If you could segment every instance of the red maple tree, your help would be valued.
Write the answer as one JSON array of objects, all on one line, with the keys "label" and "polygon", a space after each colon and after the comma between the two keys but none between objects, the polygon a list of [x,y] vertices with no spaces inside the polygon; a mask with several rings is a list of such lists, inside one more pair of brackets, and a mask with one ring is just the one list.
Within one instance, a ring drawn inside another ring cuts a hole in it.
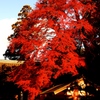
[{"label": "red maple tree", "polygon": [[61,75],[70,73],[74,75],[78,74],[77,68],[82,67],[86,67],[85,58],[84,54],[83,57],[81,54],[85,52],[87,47],[93,47],[93,41],[90,41],[94,38],[96,29],[94,27],[91,20],[94,19],[96,11],[96,5],[95,1],[91,0],[39,0],[36,4],[36,6],[33,10],[30,6],[27,5],[23,7],[19,14],[19,16],[18,21],[14,24],[12,26],[13,31],[14,29],[14,33],[8,38],[10,42],[9,47],[8,45],[8,50],[10,54],[8,58],[10,59],[25,60],[24,64],[20,65],[17,69],[10,73],[10,77],[8,80],[15,82],[19,87],[23,87],[21,88],[26,91],[28,90],[29,92],[29,100],[33,100],[42,90],[44,88],[49,87],[49,86],[54,83],[50,80],[53,79],[51,78],[56,79]]}]

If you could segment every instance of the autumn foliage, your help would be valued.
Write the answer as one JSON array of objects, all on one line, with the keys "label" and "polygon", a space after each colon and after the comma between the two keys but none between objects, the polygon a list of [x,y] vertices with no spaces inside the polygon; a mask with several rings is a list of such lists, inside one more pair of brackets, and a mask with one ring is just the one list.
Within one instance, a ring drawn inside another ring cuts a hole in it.
[{"label": "autumn foliage", "polygon": [[96,42],[95,43],[99,43],[99,36],[97,40],[96,36],[97,28],[95,25],[97,14],[97,4],[96,0],[40,0],[36,3],[36,7],[33,9],[29,6],[28,5],[24,6],[18,15],[19,16],[18,21],[14,24],[12,26],[14,33],[10,36],[8,38],[10,42],[8,49],[4,55],[10,59],[24,60],[25,62],[15,70],[14,71],[10,73],[10,77],[8,80],[14,82],[25,91],[29,91],[29,100],[33,100],[42,90],[43,89],[50,86],[54,82],[50,80],[53,79],[57,79],[59,76],[70,73],[74,75],[78,74],[77,68],[82,67],[86,67],[85,58],[85,51],[92,52],[90,48],[94,48],[94,40]]}]

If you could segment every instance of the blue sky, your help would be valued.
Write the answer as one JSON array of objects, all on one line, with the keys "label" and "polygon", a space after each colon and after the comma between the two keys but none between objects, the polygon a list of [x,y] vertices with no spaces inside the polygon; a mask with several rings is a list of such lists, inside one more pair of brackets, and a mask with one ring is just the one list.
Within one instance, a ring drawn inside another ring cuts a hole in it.
[{"label": "blue sky", "polygon": [[8,36],[13,33],[13,30],[11,29],[11,25],[16,22],[17,18],[18,18],[18,14],[23,6],[25,5],[29,5],[33,8],[34,8],[36,3],[38,0],[1,0],[0,3],[0,59],[4,59],[3,55],[5,51],[6,50],[8,45],[9,45],[9,41],[7,39]]},{"label": "blue sky", "polygon": [[24,5],[28,4],[29,5],[33,8],[34,6],[35,8],[35,5],[37,1],[38,0],[1,0],[0,3],[0,20],[6,18],[12,18],[17,17],[17,16],[19,12],[23,6]]}]

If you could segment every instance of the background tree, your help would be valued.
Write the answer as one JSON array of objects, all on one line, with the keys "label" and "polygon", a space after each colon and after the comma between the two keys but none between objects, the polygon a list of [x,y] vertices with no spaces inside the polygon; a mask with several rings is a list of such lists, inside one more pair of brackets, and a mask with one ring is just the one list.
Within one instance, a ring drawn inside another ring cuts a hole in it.
[{"label": "background tree", "polygon": [[88,68],[88,72],[86,73],[89,73],[89,76],[91,79],[92,80],[99,84],[100,84],[99,75],[100,77],[100,66],[99,68],[100,64],[100,6],[99,8],[100,4],[100,1],[98,0],[94,0],[94,2],[96,6],[96,12],[94,13],[92,13],[92,17],[89,13],[87,19],[92,26],[93,28],[93,33],[94,33],[91,38],[89,36],[90,40],[88,40],[92,42],[92,45],[86,46],[86,51],[85,55],[87,67]]},{"label": "background tree", "polygon": [[4,56],[9,58],[10,59],[24,60],[25,61],[23,65],[19,66],[17,69],[10,73],[9,81],[12,81],[19,85],[19,87],[22,87],[24,91],[29,91],[29,100],[33,100],[44,88],[48,88],[52,84],[54,84],[52,80],[56,79],[61,76],[65,74],[71,73],[73,75],[77,75],[78,73],[77,68],[84,67],[86,68],[88,60],[86,57],[90,58],[91,53],[92,54],[94,55],[94,51],[99,45],[99,35],[98,31],[99,32],[98,19],[100,22],[98,15],[99,9],[97,3],[100,1],[94,0],[43,0],[39,0],[36,4],[36,5],[35,9],[30,9],[32,8],[28,6],[24,6],[19,14],[18,22],[12,25],[12,30],[13,28],[14,32],[9,38],[10,43],[7,50],[4,55]]}]

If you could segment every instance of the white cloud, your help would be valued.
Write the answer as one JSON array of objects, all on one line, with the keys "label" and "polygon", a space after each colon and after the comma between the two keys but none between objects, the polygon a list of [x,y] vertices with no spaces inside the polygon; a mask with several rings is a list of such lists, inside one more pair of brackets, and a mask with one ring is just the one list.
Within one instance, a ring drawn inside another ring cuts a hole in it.
[{"label": "white cloud", "polygon": [[14,32],[13,31],[11,28],[11,25],[16,22],[16,19],[14,18],[10,18],[12,19],[4,19],[0,20],[0,59],[4,59],[3,55],[9,43],[8,42],[7,37]]}]

